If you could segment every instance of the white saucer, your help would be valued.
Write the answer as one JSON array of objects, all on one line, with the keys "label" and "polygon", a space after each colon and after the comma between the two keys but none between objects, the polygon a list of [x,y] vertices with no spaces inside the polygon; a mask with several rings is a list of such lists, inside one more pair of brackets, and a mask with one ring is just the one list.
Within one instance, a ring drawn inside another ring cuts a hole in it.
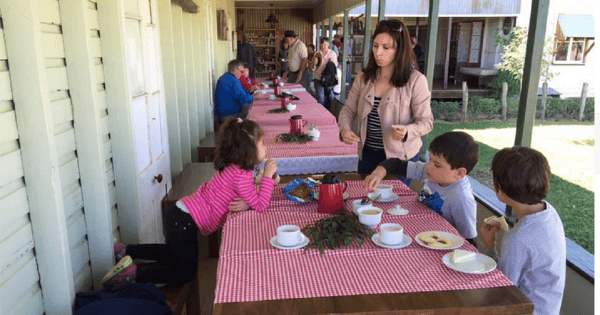
[{"label": "white saucer", "polygon": [[[392,202],[398,199],[399,196],[398,195],[393,193],[390,197],[386,199],[382,198],[380,198],[376,201],[375,202],[387,203]],[[374,193],[369,193],[368,195],[369,199],[371,199],[376,196]]]},{"label": "white saucer", "polygon": [[449,268],[460,272],[472,274],[482,274],[487,273],[496,269],[496,262],[491,258],[485,255],[476,252],[476,256],[472,259],[468,261],[459,263],[453,263],[450,258],[450,253],[448,253],[442,257],[443,263]]},{"label": "white saucer", "polygon": [[406,209],[398,205],[397,205],[393,208],[391,208],[387,210],[387,213],[391,215],[405,215],[409,213],[410,212]]},{"label": "white saucer", "polygon": [[397,249],[403,248],[409,246],[412,242],[412,241],[411,237],[404,233],[403,240],[400,244],[396,245],[388,245],[384,243],[381,242],[379,238],[379,233],[375,233],[371,238],[371,239],[376,245],[384,248]]},{"label": "white saucer", "polygon": [[302,233],[301,234],[302,239],[300,243],[294,246],[284,246],[278,243],[277,236],[278,235],[273,236],[270,241],[270,244],[276,248],[286,250],[297,249],[301,248],[305,246],[309,243],[309,239]]}]

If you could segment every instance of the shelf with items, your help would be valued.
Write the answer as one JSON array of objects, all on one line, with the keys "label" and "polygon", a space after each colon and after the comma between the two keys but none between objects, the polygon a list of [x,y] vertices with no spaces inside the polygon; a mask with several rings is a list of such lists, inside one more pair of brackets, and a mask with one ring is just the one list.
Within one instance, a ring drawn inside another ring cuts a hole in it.
[{"label": "shelf with items", "polygon": [[238,31],[238,33],[242,32],[248,36],[249,42],[255,48],[257,55],[257,62],[254,73],[256,78],[261,78],[268,77],[270,73],[276,73],[278,66],[277,61],[279,38],[283,36],[283,31],[281,31],[274,29],[246,29]]}]

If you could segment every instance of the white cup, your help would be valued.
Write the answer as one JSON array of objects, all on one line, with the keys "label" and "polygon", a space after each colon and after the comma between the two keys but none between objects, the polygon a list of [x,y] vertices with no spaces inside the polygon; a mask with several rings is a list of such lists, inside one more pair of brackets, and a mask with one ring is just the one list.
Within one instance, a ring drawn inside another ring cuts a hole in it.
[{"label": "white cup", "polygon": [[277,97],[275,95],[271,95],[267,98],[270,100],[275,100]]},{"label": "white cup", "polygon": [[301,241],[301,234],[299,226],[294,225],[284,225],[277,228],[277,239],[279,244],[283,246],[289,246],[287,247],[298,245]]},{"label": "white cup", "polygon": [[292,111],[296,109],[297,105],[290,103],[289,102],[286,106],[286,108],[288,111]]},{"label": "white cup", "polygon": [[259,92],[263,95],[266,95],[268,91],[266,90],[262,90]]},{"label": "white cup", "polygon": [[400,244],[403,240],[403,228],[401,225],[394,223],[385,223],[380,226],[379,239],[382,243],[389,245],[396,245]]},{"label": "white cup", "polygon": [[359,215],[358,209],[365,206],[372,206],[372,204],[369,200],[366,204],[362,204],[362,200],[360,199],[358,199],[353,201],[353,206],[352,210],[354,214]]},{"label": "white cup", "polygon": [[380,199],[388,199],[392,197],[393,193],[393,186],[391,185],[380,185],[375,191],[375,195],[381,195]]},{"label": "white cup", "polygon": [[373,227],[379,224],[381,221],[383,210],[379,208],[371,206],[365,206],[361,207],[357,210],[359,214],[359,222],[369,227]]}]

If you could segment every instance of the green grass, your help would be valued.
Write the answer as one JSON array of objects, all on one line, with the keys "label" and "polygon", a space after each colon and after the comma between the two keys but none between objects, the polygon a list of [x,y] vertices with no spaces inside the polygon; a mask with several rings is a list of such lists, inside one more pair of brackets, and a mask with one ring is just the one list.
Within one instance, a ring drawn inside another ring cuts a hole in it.
[{"label": "green grass", "polygon": [[[594,204],[593,171],[594,137],[593,130],[589,134],[587,129],[593,128],[593,124],[589,123],[567,122],[547,122],[534,124],[532,147],[542,152],[548,159],[553,173],[550,184],[550,192],[546,199],[556,208],[563,222],[566,236],[593,254],[594,250]],[[435,123],[433,131],[428,135],[428,142],[432,141],[436,136],[449,131],[458,130],[471,134],[480,145],[480,154],[478,163],[470,175],[493,190],[492,174],[490,169],[492,158],[501,148],[513,146],[516,125],[515,121],[509,122],[491,121],[489,122],[457,123]]]}]

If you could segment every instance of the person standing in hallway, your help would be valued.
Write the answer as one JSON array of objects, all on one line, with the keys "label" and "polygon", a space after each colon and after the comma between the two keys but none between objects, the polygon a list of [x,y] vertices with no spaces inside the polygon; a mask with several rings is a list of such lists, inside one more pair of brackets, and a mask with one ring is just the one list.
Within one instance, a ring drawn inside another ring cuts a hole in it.
[{"label": "person standing in hallway", "polygon": [[288,70],[284,74],[284,79],[287,75],[287,83],[300,83],[305,89],[309,89],[309,74],[307,70],[308,60],[308,53],[306,45],[298,39],[298,35],[292,30],[286,30],[284,35],[289,44],[289,59]]},{"label": "person standing in hallway", "polygon": [[253,79],[255,76],[255,68],[257,61],[257,54],[255,48],[249,42],[249,38],[247,34],[244,33],[242,43],[238,48],[237,55],[237,59],[247,63],[250,75]]}]

